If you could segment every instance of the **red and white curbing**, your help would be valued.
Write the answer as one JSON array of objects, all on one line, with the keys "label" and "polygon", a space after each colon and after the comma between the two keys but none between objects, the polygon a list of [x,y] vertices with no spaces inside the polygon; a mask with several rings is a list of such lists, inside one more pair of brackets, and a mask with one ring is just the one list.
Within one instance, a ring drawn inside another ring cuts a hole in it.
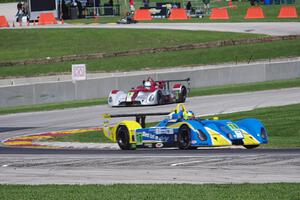
[{"label": "red and white curbing", "polygon": [[86,129],[79,129],[69,130],[50,132],[34,134],[24,136],[20,136],[12,138],[11,138],[1,141],[2,144],[6,146],[16,147],[35,148],[88,148],[115,149],[119,149],[117,145],[118,144],[112,144],[90,143],[84,143],[62,142],[47,142],[39,141],[43,139],[48,139],[56,137],[59,137],[72,134],[88,132],[89,131],[100,131],[103,129],[101,128],[88,128]]}]

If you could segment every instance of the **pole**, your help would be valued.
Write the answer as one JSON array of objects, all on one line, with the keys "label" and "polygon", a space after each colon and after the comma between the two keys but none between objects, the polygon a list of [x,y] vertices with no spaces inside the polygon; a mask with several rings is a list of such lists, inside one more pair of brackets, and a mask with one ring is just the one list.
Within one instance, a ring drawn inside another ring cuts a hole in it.
[{"label": "pole", "polygon": [[95,2],[97,1],[94,0],[94,16],[96,16],[96,11]]}]

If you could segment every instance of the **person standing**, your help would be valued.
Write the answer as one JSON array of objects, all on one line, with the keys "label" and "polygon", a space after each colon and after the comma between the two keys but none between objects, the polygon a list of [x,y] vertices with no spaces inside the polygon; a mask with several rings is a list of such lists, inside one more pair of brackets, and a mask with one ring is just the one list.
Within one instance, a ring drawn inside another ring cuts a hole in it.
[{"label": "person standing", "polygon": [[135,12],[134,1],[135,0],[129,0],[130,10],[131,12]]},{"label": "person standing", "polygon": [[143,0],[144,8],[149,8],[149,0]]},{"label": "person standing", "polygon": [[204,8],[204,13],[207,14],[208,14],[210,6],[210,0],[203,0]]},{"label": "person standing", "polygon": [[187,16],[190,16],[191,14],[192,5],[190,1],[188,1],[186,6]]}]

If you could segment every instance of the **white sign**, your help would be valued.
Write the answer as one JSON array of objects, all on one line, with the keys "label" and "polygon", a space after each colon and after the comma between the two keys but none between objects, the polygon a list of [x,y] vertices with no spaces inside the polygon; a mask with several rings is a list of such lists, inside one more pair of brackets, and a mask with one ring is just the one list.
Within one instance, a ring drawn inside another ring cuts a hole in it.
[{"label": "white sign", "polygon": [[72,79],[73,81],[82,80],[86,80],[86,65],[84,64],[73,64],[72,67]]}]

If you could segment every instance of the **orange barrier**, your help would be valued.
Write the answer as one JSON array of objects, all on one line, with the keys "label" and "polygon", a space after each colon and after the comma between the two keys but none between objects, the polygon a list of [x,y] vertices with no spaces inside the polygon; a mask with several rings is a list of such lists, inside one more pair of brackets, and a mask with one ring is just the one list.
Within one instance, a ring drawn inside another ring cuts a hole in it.
[{"label": "orange barrier", "polygon": [[182,8],[173,8],[171,11],[171,13],[169,17],[169,20],[187,20],[188,18],[186,12],[186,10]]},{"label": "orange barrier", "polygon": [[265,18],[264,15],[263,11],[261,7],[249,7],[247,10],[247,15],[246,13],[245,19],[258,19]]},{"label": "orange barrier", "polygon": [[148,9],[138,9],[137,11],[136,9],[134,16],[134,20],[139,21],[148,21],[152,20],[151,14]]},{"label": "orange barrier", "polygon": [[292,6],[284,6],[282,7],[281,7],[278,17],[279,18],[298,18],[296,7]]},{"label": "orange barrier", "polygon": [[217,19],[221,19],[225,20],[229,19],[229,14],[228,16],[227,8],[213,8],[210,16],[210,19],[216,20]]},{"label": "orange barrier", "polygon": [[0,16],[0,28],[3,27],[9,27],[9,25],[5,16]]},{"label": "orange barrier", "polygon": [[57,21],[54,16],[53,13],[41,13],[39,17],[39,21],[38,24],[41,25],[53,24],[57,24]]}]

